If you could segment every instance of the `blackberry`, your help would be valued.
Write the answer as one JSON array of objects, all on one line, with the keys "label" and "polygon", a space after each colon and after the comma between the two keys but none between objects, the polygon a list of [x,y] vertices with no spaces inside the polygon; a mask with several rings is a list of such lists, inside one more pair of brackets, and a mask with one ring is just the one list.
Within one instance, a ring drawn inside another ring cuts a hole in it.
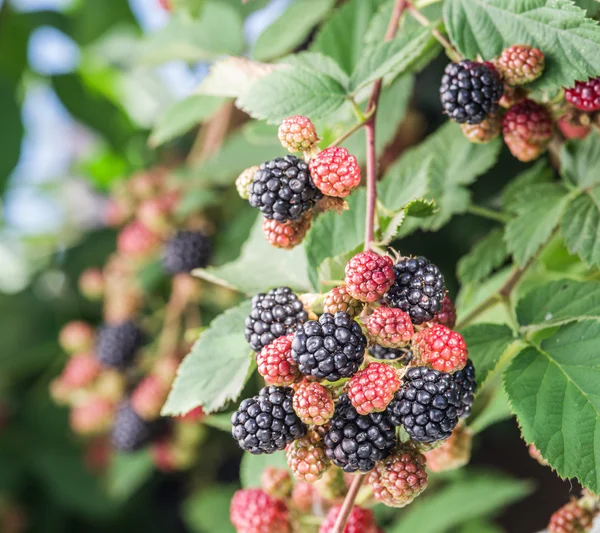
[{"label": "blackberry", "polygon": [[261,164],[252,181],[249,199],[250,205],[260,209],[265,218],[283,222],[300,219],[301,215],[310,210],[323,195],[315,186],[309,172],[308,164],[295,156],[287,155]]},{"label": "blackberry", "polygon": [[277,338],[294,332],[297,326],[308,320],[308,314],[305,310],[302,303],[289,287],[279,287],[268,292],[255,295],[252,300],[252,310],[245,322],[245,337],[253,349],[258,352]]},{"label": "blackberry", "polygon": [[403,380],[403,384],[388,407],[387,412],[394,426],[403,426],[413,441],[429,443],[449,438],[459,421],[459,414],[462,407],[461,392],[452,375],[425,367],[415,367],[408,370]]},{"label": "blackberry", "polygon": [[408,349],[397,349],[387,348],[376,344],[369,346],[369,354],[373,357],[380,360],[395,360],[402,363],[407,364],[411,361],[412,357],[412,351]]},{"label": "blackberry", "polygon": [[292,357],[299,367],[301,373],[321,380],[336,381],[342,378],[348,378],[355,374],[363,362],[367,341],[359,325],[346,312],[338,312],[333,315],[325,312],[318,320],[311,320],[297,328],[292,345]]},{"label": "blackberry", "polygon": [[354,472],[358,470],[365,472],[372,470],[377,462],[382,460],[390,454],[395,445],[395,429],[387,412],[371,413],[365,416],[359,415],[346,394],[342,394],[338,401],[329,431],[325,435],[324,440],[327,457],[337,466],[341,468],[346,472]]},{"label": "blackberry", "polygon": [[133,410],[129,402],[124,402],[118,409],[113,427],[111,440],[115,449],[122,452],[132,452],[141,449],[158,435],[164,427],[164,420],[160,419],[159,420],[150,422],[143,419]]},{"label": "blackberry", "polygon": [[498,110],[499,101],[503,94],[503,83],[495,70],[487,64],[464,60],[458,63],[451,63],[447,66],[441,83],[440,94],[443,107],[446,114],[453,120],[459,123],[478,124]]},{"label": "blackberry", "polygon": [[115,325],[106,325],[100,328],[96,341],[96,354],[99,361],[105,366],[123,370],[131,365],[135,356],[137,350],[143,342],[143,333],[133,321],[126,321]]},{"label": "blackberry", "polygon": [[282,450],[290,443],[306,434],[306,428],[293,409],[293,389],[286,387],[268,386],[260,390],[258,395],[244,400],[231,418],[233,436],[238,442],[241,448],[253,454],[272,453],[278,450]]},{"label": "blackberry", "polygon": [[208,263],[210,257],[211,251],[210,241],[204,233],[196,231],[179,231],[166,244],[163,256],[163,266],[169,274],[185,273],[190,272],[195,269],[205,267]]},{"label": "blackberry", "polygon": [[461,370],[455,372],[452,376],[459,389],[459,396],[461,400],[461,405],[459,408],[459,418],[467,418],[471,413],[472,406],[474,402],[474,397],[477,387],[474,363],[469,359],[465,367]]},{"label": "blackberry", "polygon": [[442,303],[446,292],[444,278],[438,267],[424,257],[404,258],[394,265],[396,280],[386,294],[385,299],[390,306],[398,308],[409,314],[413,323],[418,324],[431,320],[442,308]]}]

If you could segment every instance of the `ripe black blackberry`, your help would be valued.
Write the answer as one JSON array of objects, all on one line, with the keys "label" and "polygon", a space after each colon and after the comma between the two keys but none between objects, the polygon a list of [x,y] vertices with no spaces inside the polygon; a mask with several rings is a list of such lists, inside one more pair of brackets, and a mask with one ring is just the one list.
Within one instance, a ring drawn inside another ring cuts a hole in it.
[{"label": "ripe black blackberry", "polygon": [[305,310],[302,303],[289,287],[280,287],[270,290],[267,294],[262,293],[255,295],[252,300],[252,310],[245,322],[245,336],[254,351],[259,351],[277,338],[294,332],[297,326],[308,320],[308,314]]},{"label": "ripe black blackberry", "polygon": [[431,320],[441,310],[444,297],[446,292],[444,278],[438,267],[424,257],[404,258],[394,265],[394,271],[396,275],[396,280],[384,297],[390,306],[398,308],[409,314],[413,323],[418,324]]},{"label": "ripe black blackberry", "polygon": [[338,400],[331,422],[330,428],[324,437],[324,441],[327,457],[346,472],[354,472],[358,470],[365,472],[372,470],[377,462],[387,457],[395,447],[395,429],[387,412],[372,413],[365,416],[359,415],[345,393]]},{"label": "ripe black blackberry", "polygon": [[387,408],[387,412],[394,426],[403,426],[413,441],[429,443],[449,438],[459,421],[459,413],[462,407],[461,392],[452,375],[425,367],[415,367],[408,370],[403,380],[403,385]]},{"label": "ripe black blackberry", "polygon": [[294,440],[303,436],[306,432],[306,428],[294,411],[292,403],[293,395],[293,389],[286,387],[268,386],[260,390],[257,396],[243,400],[238,409],[231,417],[232,429],[232,435],[238,442],[241,448],[253,454],[270,454],[283,449]]},{"label": "ripe black blackberry", "polygon": [[250,190],[249,202],[251,206],[259,208],[265,218],[283,222],[297,220],[306,212],[311,209],[323,195],[315,186],[310,175],[308,165],[303,160],[291,155],[287,155],[259,165],[259,169],[254,175]]},{"label": "ripe black blackberry", "polygon": [[196,231],[189,231],[178,231],[166,244],[163,255],[163,266],[169,274],[185,273],[190,272],[195,269],[205,267],[208,263],[211,251],[210,241],[204,233]]},{"label": "ripe black blackberry", "polygon": [[458,63],[451,63],[447,66],[441,83],[440,94],[443,107],[446,114],[453,120],[459,123],[478,124],[498,110],[498,106],[504,90],[500,77],[492,66],[487,64],[473,61],[464,60]]},{"label": "ripe black blackberry", "polygon": [[115,449],[122,452],[132,452],[141,449],[158,435],[164,427],[164,420],[160,420],[150,422],[143,419],[133,410],[128,401],[121,404],[117,411],[115,421],[112,432],[111,440]]},{"label": "ripe black blackberry", "polygon": [[411,361],[412,357],[412,351],[408,349],[399,349],[387,348],[376,344],[369,346],[369,352],[371,356],[377,359],[382,360],[393,360],[407,364]]},{"label": "ripe black blackberry", "polygon": [[311,320],[297,328],[292,345],[292,357],[297,364],[301,373],[321,380],[336,381],[342,378],[350,377],[357,372],[364,359],[364,354],[367,344],[367,340],[358,324],[346,312],[338,312],[333,315],[325,312],[318,320]]},{"label": "ripe black blackberry", "polygon": [[118,369],[123,370],[131,365],[138,349],[143,341],[143,333],[133,321],[127,321],[114,325],[105,325],[99,329],[96,341],[96,355],[99,361],[105,366]]},{"label": "ripe black blackberry", "polygon": [[463,369],[452,374],[453,379],[458,386],[461,403],[459,410],[459,418],[467,418],[471,413],[471,409],[474,402],[474,397],[477,387],[475,369],[473,362],[469,359],[466,365]]}]

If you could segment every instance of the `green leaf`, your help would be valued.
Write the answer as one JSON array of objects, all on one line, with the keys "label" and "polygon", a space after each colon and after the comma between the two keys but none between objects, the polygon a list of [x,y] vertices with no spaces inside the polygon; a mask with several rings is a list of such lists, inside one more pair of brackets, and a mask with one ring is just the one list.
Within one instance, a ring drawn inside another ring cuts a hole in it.
[{"label": "green leaf", "polygon": [[[510,418],[513,416],[506,393],[502,386],[497,386],[490,397],[486,398],[482,394],[477,398],[475,408],[477,414],[474,420],[469,420],[469,427],[474,434],[480,433],[492,425]],[[479,411],[479,403],[482,399],[487,400],[483,408]]]},{"label": "green leaf", "polygon": [[424,196],[428,190],[428,184],[433,173],[433,164],[434,158],[431,154],[427,157],[420,157],[421,154],[413,150],[408,153],[390,168],[378,185],[378,197],[387,210],[395,213],[401,211],[411,200]]},{"label": "green leaf", "polygon": [[510,504],[523,498],[531,492],[531,485],[526,481],[512,479],[498,474],[475,472],[471,471],[461,479],[439,490],[429,497],[423,497],[418,499],[406,509],[402,516],[393,526],[387,529],[391,533],[403,533],[413,531],[421,533],[444,533],[471,520],[480,517],[486,517],[499,511]]},{"label": "green leaf", "polygon": [[232,428],[231,419],[231,413],[217,413],[206,417],[202,419],[202,424],[230,433]]},{"label": "green leaf", "polygon": [[555,93],[561,88],[573,86],[575,81],[597,76],[600,71],[600,28],[595,21],[587,18],[585,11],[573,5],[572,0],[461,0],[450,0],[445,3],[444,20],[452,41],[463,55],[473,59],[478,55],[489,60],[500,54],[503,49],[516,43],[526,43],[542,50],[546,58],[546,66],[543,76],[535,83],[536,87]]},{"label": "green leaf", "polygon": [[569,196],[564,187],[554,184],[540,184],[531,186],[523,191],[518,201],[513,206],[518,215],[506,224],[505,239],[508,249],[519,265],[524,266],[537,252],[540,248],[550,237],[554,229],[558,225],[569,202]]},{"label": "green leaf", "polygon": [[589,18],[596,17],[600,12],[600,5],[599,0],[574,0],[576,5],[582,8],[587,10],[587,14]]},{"label": "green leaf", "polygon": [[349,77],[334,59],[319,52],[312,52],[307,51],[288,56],[282,60],[282,64],[301,67],[319,72],[335,79],[346,89],[349,83]]},{"label": "green leaf", "polygon": [[542,341],[540,349],[531,347],[520,353],[513,361],[505,373],[504,383],[513,410],[517,416],[524,439],[529,443],[534,443],[545,458],[561,477],[575,477],[585,486],[597,493],[600,489],[600,397],[598,393],[600,382],[600,321],[583,321],[562,326],[552,337]]},{"label": "green leaf", "polygon": [[259,216],[255,221],[251,234],[242,249],[239,258],[222,266],[195,270],[193,274],[209,281],[235,289],[250,295],[278,286],[287,286],[300,291],[308,290],[310,286],[307,276],[307,266],[305,254],[302,245],[291,250],[284,250],[273,247],[267,241],[262,230],[263,218]]},{"label": "green leaf", "polygon": [[200,95],[193,95],[177,102],[167,109],[158,117],[149,140],[150,145],[155,147],[172,140],[184,134],[212,115],[219,107],[224,102],[222,98]]},{"label": "green leaf", "polygon": [[359,189],[348,198],[349,209],[340,214],[330,211],[319,216],[310,231],[305,242],[306,255],[309,267],[309,277],[314,289],[321,290],[317,273],[317,269],[325,259],[343,254],[355,249],[364,242],[365,224],[366,194],[364,189]]},{"label": "green leaf", "polygon": [[473,362],[476,369],[476,375],[478,386],[480,390],[484,387],[486,383],[497,370],[500,365],[503,354],[508,351],[509,347],[514,340],[513,334],[510,328],[504,325],[492,324],[477,324],[468,327],[461,331],[466,343],[470,358]]},{"label": "green leaf", "polygon": [[107,474],[106,489],[110,497],[118,501],[124,501],[130,497],[145,484],[154,472],[154,462],[148,449],[129,454],[115,454],[112,460]]},{"label": "green leaf", "polygon": [[505,210],[514,211],[513,204],[517,203],[523,191],[532,185],[543,183],[548,183],[552,181],[554,173],[546,160],[542,159],[537,161],[534,165],[522,172],[509,182],[502,192],[502,204]]},{"label": "green leaf", "polygon": [[435,201],[430,199],[422,198],[417,198],[407,203],[405,207],[406,215],[409,216],[421,218],[429,217],[435,213],[437,209],[437,205]]},{"label": "green leaf", "polygon": [[364,36],[367,31],[371,18],[375,13],[382,0],[350,0],[338,8],[317,34],[311,46],[312,51],[320,52],[334,59],[347,74],[351,74],[356,64],[364,46]]},{"label": "green leaf", "polygon": [[579,255],[586,263],[596,266],[600,264],[600,196],[586,193],[574,200],[566,211],[562,223],[561,230],[570,253]]},{"label": "green leaf", "polygon": [[248,453],[244,453],[240,467],[240,479],[243,488],[257,488],[261,487],[261,478],[264,470],[268,467],[273,467],[288,470],[286,456],[284,451],[278,451],[272,454],[254,455]]},{"label": "green leaf", "polygon": [[475,520],[464,525],[457,533],[503,533],[504,530],[498,526],[488,521],[482,519],[480,520]]},{"label": "green leaf", "polygon": [[304,0],[290,4],[282,15],[266,28],[255,43],[253,54],[256,59],[262,61],[269,61],[282,56],[292,51],[305,41],[311,31],[327,14],[334,5],[336,0]]},{"label": "green leaf", "polygon": [[600,282],[594,281],[581,282],[570,280],[560,280],[537,287],[528,292],[519,302],[517,306],[517,318],[521,326],[537,328],[542,327],[551,327],[565,324],[570,321],[592,318],[600,318]]},{"label": "green leaf", "polygon": [[492,272],[503,264],[508,256],[508,252],[503,239],[503,231],[500,229],[494,229],[485,237],[476,244],[469,253],[461,258],[457,266],[457,274],[461,283],[477,282],[482,280],[489,276]]},{"label": "green leaf", "polygon": [[17,85],[5,79],[0,77],[0,108],[2,115],[2,124],[0,127],[0,142],[2,146],[2,157],[0,157],[0,194],[2,194],[8,180],[8,178],[19,161],[21,149],[21,142],[24,131],[21,119],[21,112],[16,97]]},{"label": "green leaf", "polygon": [[199,19],[195,19],[176,13],[171,16],[167,25],[158,31],[147,36],[138,48],[138,62],[147,65],[155,65],[174,60],[179,60],[191,63],[199,61],[213,60],[222,55],[236,55],[242,52],[244,45],[242,19],[239,13],[233,8],[222,2],[212,0],[207,2]]},{"label": "green leaf", "polygon": [[317,119],[328,116],[342,106],[345,101],[345,90],[334,78],[306,68],[298,67],[277,70],[257,81],[248,92],[239,98],[236,105],[254,118],[266,119],[271,123],[277,123],[290,116],[298,114]]},{"label": "green leaf", "polygon": [[251,351],[244,337],[244,322],[251,309],[250,301],[246,301],[218,316],[202,334],[180,366],[176,379],[162,411],[163,415],[175,416],[184,414],[201,405],[207,413],[219,410],[230,401],[235,401],[242,391],[252,365]]},{"label": "green leaf", "polygon": [[572,183],[582,188],[592,187],[600,184],[600,134],[594,129],[584,140],[569,141],[563,145],[561,153],[561,173]]},{"label": "green leaf", "polygon": [[235,533],[235,530],[230,521],[229,514],[229,509],[231,500],[238,487],[233,486],[213,485],[193,493],[185,500],[183,504],[182,515],[185,522],[192,532],[197,533],[210,533],[214,532],[225,533]]}]

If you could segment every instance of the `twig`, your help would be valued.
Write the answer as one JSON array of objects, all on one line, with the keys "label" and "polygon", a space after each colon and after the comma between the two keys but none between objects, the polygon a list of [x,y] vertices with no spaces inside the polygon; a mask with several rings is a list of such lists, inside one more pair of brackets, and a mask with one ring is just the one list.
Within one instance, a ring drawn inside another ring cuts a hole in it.
[{"label": "twig", "polygon": [[[447,54],[453,62],[457,62],[463,60],[462,56],[450,42],[437,28],[432,28],[432,34],[437,41],[444,47]],[[416,8],[412,4],[408,3],[407,9],[413,18],[422,25],[427,27],[431,25],[431,21]]]},{"label": "twig", "polygon": [[331,533],[343,533],[345,527],[350,514],[354,505],[354,502],[362,484],[365,478],[365,474],[360,474],[355,477],[345,498]]},{"label": "twig", "polygon": [[471,214],[499,222],[504,223],[509,222],[509,217],[498,211],[474,204],[470,204],[467,209],[467,213]]},{"label": "twig", "polygon": [[376,110],[377,109],[373,109],[373,110],[365,115],[363,121],[359,122],[353,126],[348,130],[341,135],[328,146],[337,146],[344,142],[347,139],[357,131],[361,129]]},{"label": "twig", "polygon": [[228,102],[221,107],[198,132],[197,136],[187,158],[187,164],[191,167],[195,167],[210,156],[218,152],[225,138],[229,125],[234,106],[233,102]]},{"label": "twig", "polygon": [[[374,84],[367,108],[367,115],[370,115],[365,123],[366,135],[366,143],[367,161],[366,165],[367,175],[367,200],[366,219],[365,240],[364,249],[369,251],[374,240],[375,207],[377,198],[376,185],[376,145],[375,141],[376,111],[378,102],[381,92],[383,79],[379,78]],[[389,41],[394,38],[397,31],[400,19],[408,5],[407,0],[396,0],[392,14],[384,39],[384,41]]]},{"label": "twig", "polygon": [[165,310],[163,326],[157,348],[159,355],[166,355],[175,350],[178,345],[181,322],[181,316],[187,307],[189,295],[189,289],[190,284],[186,274],[179,274],[173,278],[171,294]]}]

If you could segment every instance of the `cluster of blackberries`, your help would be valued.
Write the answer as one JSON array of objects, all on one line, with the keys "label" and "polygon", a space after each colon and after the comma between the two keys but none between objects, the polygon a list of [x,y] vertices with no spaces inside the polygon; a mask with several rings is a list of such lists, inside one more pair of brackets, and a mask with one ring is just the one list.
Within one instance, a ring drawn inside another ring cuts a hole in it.
[{"label": "cluster of blackberries", "polygon": [[325,197],[343,198],[359,185],[361,178],[358,162],[345,148],[331,147],[319,152],[318,145],[319,140],[314,126],[308,118],[301,116],[296,116],[284,120],[280,126],[278,135],[282,146],[292,152],[303,152],[304,159],[289,154],[244,170],[236,181],[237,190],[241,197],[248,200],[251,206],[259,209],[264,217],[263,230],[269,243],[279,248],[290,249],[301,243],[311,226],[314,209],[319,202],[322,209],[339,208],[339,203],[333,202],[329,205],[320,201]]},{"label": "cluster of blackberries", "polygon": [[[443,277],[438,268],[424,257],[402,258],[394,265],[390,257],[362,251],[347,263],[344,286],[335,288],[325,297],[322,314],[318,317],[303,307],[302,302],[289,288],[281,287],[255,297],[246,324],[246,338],[255,351],[258,370],[267,384],[257,396],[244,400],[232,417],[232,434],[242,448],[254,454],[269,453],[286,449],[288,464],[298,479],[313,481],[320,478],[333,464],[348,473],[378,469],[375,482],[380,490],[386,482],[386,468],[405,468],[413,459],[422,466],[415,447],[440,443],[451,437],[460,420],[470,414],[476,386],[474,368],[461,335],[451,329],[456,315],[451,301],[447,296]],[[401,444],[396,436],[402,426],[413,444]],[[402,490],[396,505],[410,494]],[[410,492],[412,498],[423,489],[413,487]],[[389,498],[390,491],[381,489],[382,498]],[[395,459],[400,445],[403,459]]]}]

